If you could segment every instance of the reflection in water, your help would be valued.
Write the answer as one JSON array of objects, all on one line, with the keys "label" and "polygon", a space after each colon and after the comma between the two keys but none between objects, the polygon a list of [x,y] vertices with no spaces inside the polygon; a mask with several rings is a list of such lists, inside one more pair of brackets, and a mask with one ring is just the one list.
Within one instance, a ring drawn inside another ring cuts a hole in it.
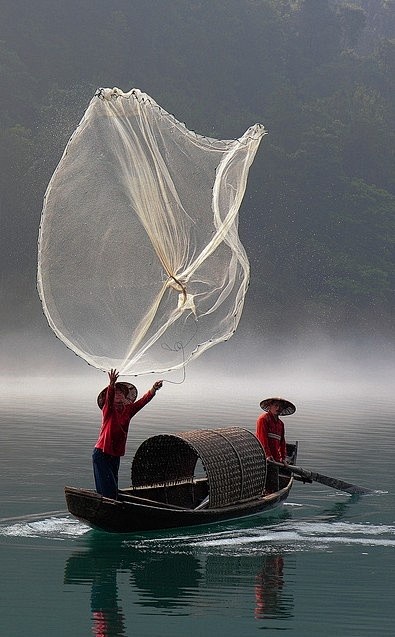
[{"label": "reflection in water", "polygon": [[[69,557],[65,569],[65,584],[91,585],[91,617],[94,637],[125,637],[127,633],[124,609],[135,614],[159,610],[165,614],[193,615],[200,613],[206,616],[221,611],[226,596],[226,610],[234,615],[247,614],[257,622],[280,621],[282,630],[287,629],[287,623],[295,615],[291,581],[287,582],[287,576],[295,570],[295,557],[288,542],[293,546],[296,538],[300,541],[311,533],[309,520],[305,518],[305,535],[292,524],[289,512],[283,511],[281,516],[266,519],[264,528],[260,520],[245,522],[207,533],[195,529],[182,536],[169,532],[158,538],[148,536],[137,538],[92,532],[80,539],[80,550]],[[326,508],[313,519],[329,520],[329,525],[342,519],[355,501],[355,496]],[[120,599],[119,576],[126,573],[130,586],[130,593],[123,593],[124,601]]]},{"label": "reflection in water", "polygon": [[325,509],[321,515],[320,514],[320,519],[334,520],[342,520],[351,506],[358,502],[362,497],[358,494],[353,494],[346,501],[340,502],[336,502],[329,508]]},{"label": "reflection in water", "polygon": [[[268,553],[236,555],[232,554],[198,553],[195,544],[183,544],[175,551],[159,540],[152,543],[147,551],[147,546],[132,546],[120,538],[111,536],[110,540],[100,534],[91,534],[88,546],[70,556],[66,562],[64,580],[66,584],[79,585],[91,584],[91,610],[92,630],[95,637],[123,637],[127,635],[125,616],[120,598],[117,577],[119,573],[129,573],[131,586],[138,594],[138,607],[152,607],[171,614],[183,607],[183,612],[193,614],[199,606],[207,613],[214,607],[221,607],[223,591],[232,588],[236,600],[242,591],[251,591],[246,598],[247,612],[256,619],[287,619],[293,616],[293,597],[289,594],[284,595],[284,555],[277,546],[276,553],[267,548]],[[129,610],[132,604],[131,596],[124,602]]]},{"label": "reflection in water", "polygon": [[93,533],[89,539],[88,551],[84,550],[71,555],[66,562],[64,580],[66,584],[81,585],[91,584],[91,606],[92,628],[95,637],[123,637],[127,634],[125,626],[125,619],[119,596],[117,576],[120,572],[129,572],[131,585],[140,593],[139,605],[170,609],[179,605],[181,599],[199,586],[200,566],[198,559],[190,554],[172,554],[154,550],[146,551],[128,546],[119,536],[109,537]]},{"label": "reflection in water", "polygon": [[118,602],[117,583],[116,581],[117,573],[116,569],[110,569],[103,572],[95,570],[92,580],[91,602],[92,624],[92,631],[95,637],[121,637],[126,634],[125,629],[125,622],[123,612]]},{"label": "reflection in water", "polygon": [[223,589],[233,581],[237,587],[241,581],[245,587],[246,581],[251,580],[251,589],[255,595],[255,607],[254,614],[256,619],[287,619],[293,616],[293,601],[292,596],[284,594],[284,567],[285,553],[278,545],[275,551],[262,554],[228,556],[220,555],[209,555],[206,562],[206,584],[211,588]]},{"label": "reflection in water", "polygon": [[266,555],[262,568],[256,575],[255,596],[256,602],[255,615],[256,619],[273,618],[279,614],[284,617],[291,617],[292,615],[288,606],[282,602],[281,596],[284,583],[284,558],[282,554]]},{"label": "reflection in water", "polygon": [[191,554],[166,554],[154,552],[150,554],[144,554],[144,558],[134,564],[131,570],[131,580],[141,595],[140,606],[172,609],[180,605],[180,600],[187,599],[193,591],[198,589],[201,577],[199,560]]},{"label": "reflection in water", "polygon": [[91,584],[91,602],[92,632],[95,637],[122,637],[126,635],[124,615],[119,601],[117,583],[117,571],[123,568],[121,553],[102,551],[103,543],[98,543],[95,549],[88,552],[79,552],[70,556],[66,563],[64,580],[66,584],[74,584],[81,585]]}]

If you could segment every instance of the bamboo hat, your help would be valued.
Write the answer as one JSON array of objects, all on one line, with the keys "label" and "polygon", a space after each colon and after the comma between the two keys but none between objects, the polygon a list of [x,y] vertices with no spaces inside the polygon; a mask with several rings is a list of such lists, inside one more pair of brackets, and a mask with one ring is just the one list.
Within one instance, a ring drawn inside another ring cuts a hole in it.
[{"label": "bamboo hat", "polygon": [[283,408],[279,415],[283,416],[288,415],[295,413],[296,409],[295,405],[289,401],[283,398],[279,397],[271,397],[264,400],[260,402],[260,407],[265,411],[269,411],[271,405],[273,401],[277,401],[283,403]]},{"label": "bamboo hat", "polygon": [[[124,390],[126,400],[129,404],[135,402],[138,393],[137,389],[133,384],[126,382],[115,382],[115,387]],[[99,394],[97,398],[97,403],[100,409],[102,409],[105,401],[107,390],[106,386]]]}]

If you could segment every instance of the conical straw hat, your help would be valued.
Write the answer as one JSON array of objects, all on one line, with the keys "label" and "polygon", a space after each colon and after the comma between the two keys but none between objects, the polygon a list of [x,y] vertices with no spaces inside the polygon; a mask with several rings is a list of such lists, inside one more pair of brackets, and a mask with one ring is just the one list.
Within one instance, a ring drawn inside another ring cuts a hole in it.
[{"label": "conical straw hat", "polygon": [[[133,384],[126,382],[116,382],[115,387],[128,390],[125,397],[128,403],[132,403],[136,400],[137,396],[137,388]],[[100,409],[102,409],[104,404],[107,390],[106,386],[99,394],[97,398],[97,403]]]},{"label": "conical straw hat", "polygon": [[289,415],[293,414],[296,410],[295,405],[289,401],[283,398],[279,397],[271,397],[264,400],[260,402],[260,407],[265,411],[269,411],[271,405],[273,401],[277,401],[283,403],[284,406],[282,410],[279,415]]}]

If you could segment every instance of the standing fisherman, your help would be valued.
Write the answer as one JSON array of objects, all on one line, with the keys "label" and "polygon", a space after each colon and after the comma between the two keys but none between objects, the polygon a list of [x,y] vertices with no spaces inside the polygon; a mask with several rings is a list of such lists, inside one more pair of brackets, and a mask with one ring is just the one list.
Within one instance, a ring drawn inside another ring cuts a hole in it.
[{"label": "standing fisherman", "polygon": [[162,386],[162,381],[156,381],[149,391],[136,401],[137,391],[135,386],[126,382],[116,382],[119,375],[114,368],[109,373],[109,385],[101,391],[97,399],[98,404],[102,411],[102,423],[98,438],[92,455],[96,492],[108,498],[117,499],[118,487],[118,475],[121,457],[125,454],[128,431],[131,418],[151,400]]},{"label": "standing fisherman", "polygon": [[[278,417],[281,415],[288,415],[292,414],[296,411],[296,407],[290,402],[282,398],[268,398],[261,402],[260,407],[266,412],[258,417],[256,425],[256,436],[260,441],[264,448],[267,460],[287,464],[286,455],[286,451],[285,430],[283,421]],[[270,492],[278,491],[279,487],[278,468],[269,464],[267,474],[267,491]]]}]

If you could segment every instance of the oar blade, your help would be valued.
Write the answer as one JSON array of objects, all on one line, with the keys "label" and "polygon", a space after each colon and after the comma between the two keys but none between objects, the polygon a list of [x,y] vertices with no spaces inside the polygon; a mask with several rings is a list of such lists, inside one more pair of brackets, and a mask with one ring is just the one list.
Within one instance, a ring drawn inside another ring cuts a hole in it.
[{"label": "oar blade", "polygon": [[[364,495],[374,493],[373,490],[350,483],[346,482],[342,480],[324,475],[292,465],[287,465],[287,469],[296,475],[301,477],[303,481],[311,482],[313,481],[318,482],[332,488],[352,494],[352,495],[357,494]],[[278,467],[285,467],[282,463],[272,461],[268,461],[272,464]]]},{"label": "oar blade", "polygon": [[312,480],[320,483],[332,488],[349,493],[353,495],[358,494],[362,495],[374,492],[370,489],[363,487],[334,478],[313,472],[312,471],[311,476]]}]

